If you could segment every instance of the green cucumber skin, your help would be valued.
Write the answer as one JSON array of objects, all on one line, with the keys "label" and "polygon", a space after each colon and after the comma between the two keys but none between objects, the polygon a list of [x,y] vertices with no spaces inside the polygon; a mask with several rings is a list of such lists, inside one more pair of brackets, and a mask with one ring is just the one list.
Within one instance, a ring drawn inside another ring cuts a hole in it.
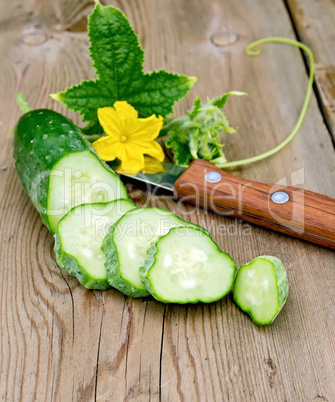
[{"label": "green cucumber skin", "polygon": [[56,255],[58,265],[63,269],[73,276],[75,276],[78,280],[85,288],[90,289],[101,290],[105,290],[110,288],[110,286],[107,279],[103,280],[98,280],[92,277],[83,269],[75,258],[64,251],[60,237],[57,231],[55,235],[55,240],[54,251]]},{"label": "green cucumber skin", "polygon": [[[103,244],[101,248],[105,255],[106,259],[105,263],[107,274],[107,278],[112,287],[113,287],[125,294],[125,295],[138,298],[143,297],[149,296],[150,292],[145,290],[139,289],[135,287],[128,281],[121,276],[120,272],[119,261],[116,247],[113,239],[116,227],[120,220],[127,216],[127,212],[110,228],[108,233],[105,238]],[[209,232],[201,226],[191,223],[188,224],[191,226],[197,228],[203,232],[209,235]],[[151,208],[156,210],[158,209],[167,212],[171,212],[160,208]],[[180,218],[179,218],[182,223],[184,221]],[[147,207],[148,209],[152,207]]]},{"label": "green cucumber skin", "polygon": [[[71,153],[89,150],[98,157],[93,147],[84,137],[80,129],[70,120],[58,113],[54,111],[46,109],[38,109],[27,113],[20,118],[17,124],[14,135],[14,158],[17,171],[24,190],[28,193],[34,205],[40,214],[43,222],[48,228],[53,233],[50,227],[47,214],[49,182],[49,178],[50,172],[57,162],[67,155]],[[99,159],[104,167],[113,174],[115,174],[108,166]]]},{"label": "green cucumber skin", "polygon": [[[172,302],[160,297],[156,294],[154,289],[148,277],[148,273],[155,263],[155,255],[158,251],[158,244],[160,239],[168,235],[170,231],[168,233],[161,237],[153,244],[149,248],[147,253],[147,257],[142,267],[140,267],[140,273],[141,279],[143,283],[150,293],[155,299],[159,301],[167,304]],[[232,284],[229,290],[219,297],[214,299],[204,300],[196,300],[192,302],[188,301],[187,302],[183,301],[173,302],[173,304],[195,304],[200,302],[206,304],[219,301],[228,294],[229,294],[233,287],[234,281],[233,279]],[[235,269],[234,276],[235,276],[237,268],[235,262],[230,255],[222,251],[218,245],[214,241],[209,234],[207,230],[195,224],[195,229],[208,235],[217,248],[219,252],[226,255],[234,264]],[[180,229],[184,227],[176,227],[169,230]]]},{"label": "green cucumber skin", "polygon": [[[257,325],[262,326],[272,324],[282,309],[287,299],[289,290],[289,286],[286,271],[284,266],[280,259],[279,260],[277,257],[265,255],[257,257],[257,259],[263,259],[267,260],[271,262],[274,268],[277,280],[278,296],[278,309],[277,313],[270,322],[261,323],[254,318],[252,313],[246,309],[244,309],[238,301],[235,292],[233,292],[233,297],[235,302],[243,311],[247,313],[250,317]],[[247,266],[251,264],[255,259],[248,263],[241,266],[240,269]],[[238,274],[238,271],[235,278],[235,282]]]},{"label": "green cucumber skin", "polygon": [[[70,153],[87,150],[88,146],[79,129],[72,122],[56,112],[45,109],[39,109],[27,113],[20,118],[17,124],[14,135],[14,156],[17,172],[23,187],[32,200],[34,205],[40,214],[45,225],[50,229],[46,212],[49,182],[49,172],[58,161],[64,156]],[[37,177],[41,179],[36,181]],[[46,134],[47,138],[43,138]]]},{"label": "green cucumber skin", "polygon": [[101,249],[105,255],[106,259],[105,265],[107,273],[107,279],[111,286],[126,295],[136,298],[146,297],[150,294],[148,291],[139,289],[135,287],[128,281],[122,277],[120,273],[119,260],[117,250],[113,239],[116,227],[118,223],[123,217],[121,217],[109,230],[109,231],[105,238]]},{"label": "green cucumber skin", "polygon": [[[272,256],[261,256],[257,258],[260,258],[265,259],[271,261],[274,267],[276,276],[277,277],[278,297],[278,311],[277,316],[283,307],[287,299],[289,290],[289,285],[287,277],[286,270],[280,259],[276,257]],[[275,316],[274,319],[276,318]]]},{"label": "green cucumber skin", "polygon": [[[155,293],[150,281],[147,279],[147,275],[151,267],[154,265],[155,261],[155,254],[158,252],[157,243],[162,236],[155,242],[155,243],[150,246],[147,252],[147,257],[145,261],[144,262],[143,266],[141,266],[139,270],[142,283],[143,283],[150,294],[152,295]],[[165,302],[166,301],[160,300],[161,301]]]},{"label": "green cucumber skin", "polygon": [[[55,236],[55,241],[54,250],[56,257],[57,262],[59,266],[69,272],[73,276],[75,276],[82,285],[87,289],[104,290],[110,289],[111,287],[107,279],[99,279],[95,278],[88,274],[84,268],[80,265],[76,258],[69,254],[65,252],[62,243],[58,230],[56,230]],[[120,199],[105,203],[95,203],[94,205],[103,207],[107,205],[112,203],[116,203],[120,201],[126,201],[136,209],[136,204],[132,200],[124,199]],[[73,213],[75,209],[80,208],[85,204],[81,204],[74,207],[64,215],[61,219],[58,224],[59,225],[63,219],[65,219],[68,214]]]}]

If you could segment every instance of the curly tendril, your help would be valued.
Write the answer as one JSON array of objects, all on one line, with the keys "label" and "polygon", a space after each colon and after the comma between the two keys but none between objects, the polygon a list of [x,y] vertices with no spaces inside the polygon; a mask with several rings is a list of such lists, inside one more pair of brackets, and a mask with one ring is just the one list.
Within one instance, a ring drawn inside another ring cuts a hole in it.
[{"label": "curly tendril", "polygon": [[246,54],[250,56],[258,56],[261,52],[258,46],[267,43],[285,43],[299,48],[306,52],[309,58],[309,80],[305,98],[302,108],[297,121],[291,133],[286,138],[286,139],[274,148],[262,154],[249,158],[232,162],[228,162],[221,166],[222,168],[233,167],[249,164],[263,159],[273,155],[282,149],[295,137],[299,130],[305,117],[308,105],[310,100],[314,77],[314,57],[312,51],[304,44],[298,41],[286,38],[276,37],[271,37],[255,41],[248,45],[245,50]]}]

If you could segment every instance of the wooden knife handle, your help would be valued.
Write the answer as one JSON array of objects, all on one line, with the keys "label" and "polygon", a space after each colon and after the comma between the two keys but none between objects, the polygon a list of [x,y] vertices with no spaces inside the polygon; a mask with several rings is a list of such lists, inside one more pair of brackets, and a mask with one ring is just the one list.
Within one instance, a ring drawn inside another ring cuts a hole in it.
[{"label": "wooden knife handle", "polygon": [[237,177],[226,172],[207,161],[195,160],[176,182],[174,188],[176,197],[187,202],[210,209],[217,213],[227,215],[308,241],[335,249],[335,199],[309,191],[293,187],[254,182]]}]

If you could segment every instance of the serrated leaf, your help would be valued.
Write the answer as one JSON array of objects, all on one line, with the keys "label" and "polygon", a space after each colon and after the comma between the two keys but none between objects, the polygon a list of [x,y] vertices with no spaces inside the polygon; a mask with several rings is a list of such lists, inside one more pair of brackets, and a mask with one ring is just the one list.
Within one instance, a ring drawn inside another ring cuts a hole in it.
[{"label": "serrated leaf", "polygon": [[90,56],[97,76],[97,80],[85,81],[62,92],[50,95],[55,99],[62,102],[70,109],[77,111],[83,115],[83,120],[89,122],[88,130],[92,131],[93,126],[102,129],[98,124],[97,109],[106,106],[112,106],[117,100],[124,100],[131,104],[142,116],[149,116],[153,114],[160,115],[164,117],[172,112],[174,103],[186,95],[197,78],[168,73],[164,70],[147,74],[143,72],[144,52],[141,48],[137,37],[125,15],[115,7],[102,5],[98,3],[89,17]]},{"label": "serrated leaf", "polygon": [[171,132],[165,144],[167,148],[171,148],[173,153],[174,159],[173,157],[174,161],[177,165],[188,165],[193,158],[190,152],[190,148],[188,142],[188,140],[185,136],[184,140],[183,137],[182,139],[180,133],[175,133]]},{"label": "serrated leaf", "polygon": [[96,121],[97,112],[97,108],[102,107],[109,106],[115,102],[114,98],[108,94],[102,82],[98,80],[94,81],[90,80],[88,81],[84,81],[79,84],[67,89],[66,91],[50,95],[54,100],[63,102],[68,108],[80,113],[83,114],[83,121]]},{"label": "serrated leaf", "polygon": [[165,128],[165,132],[168,136],[166,143],[166,148],[171,148],[174,156],[174,161],[178,164],[188,164],[191,160],[199,158],[210,161],[218,166],[222,166],[226,160],[223,151],[224,144],[221,141],[220,135],[224,132],[232,133],[236,131],[228,125],[229,123],[225,115],[219,106],[224,105],[230,95],[245,95],[241,92],[230,92],[221,96],[212,101],[208,98],[208,103],[203,106],[199,97],[195,100],[192,110],[187,112],[187,114],[170,122]]},{"label": "serrated leaf", "polygon": [[193,109],[189,112],[186,113],[189,115],[190,119],[193,119],[195,117],[202,106],[202,103],[200,97],[198,96],[194,102],[193,107]]},{"label": "serrated leaf", "polygon": [[237,91],[233,91],[226,93],[216,98],[212,101],[212,105],[213,105],[219,108],[219,109],[223,109],[228,99],[231,95],[242,96],[248,95],[246,94],[248,93]]},{"label": "serrated leaf", "polygon": [[135,109],[145,115],[149,116],[153,114],[160,115],[164,117],[173,112],[173,105],[177,99],[185,96],[189,91],[191,87],[196,81],[196,77],[189,77],[172,73],[168,73],[164,69],[157,72],[153,71],[152,73],[143,75],[141,80],[136,83],[138,90],[135,89],[133,92],[128,94],[125,98]]},{"label": "serrated leaf", "polygon": [[138,38],[124,14],[116,8],[109,6],[105,7],[98,3],[93,12],[88,18],[88,34],[90,42],[90,56],[93,61],[93,67],[95,68],[98,79],[106,85],[111,93],[111,96],[118,100],[122,98],[135,87],[142,78],[143,74],[144,52],[141,48]]}]

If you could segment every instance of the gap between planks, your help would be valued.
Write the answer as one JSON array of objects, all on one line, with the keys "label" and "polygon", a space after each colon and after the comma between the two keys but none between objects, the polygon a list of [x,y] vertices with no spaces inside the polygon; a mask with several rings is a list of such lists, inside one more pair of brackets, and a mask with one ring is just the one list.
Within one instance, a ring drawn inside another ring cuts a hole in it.
[{"label": "gap between planks", "polygon": [[[318,107],[324,123],[331,140],[334,149],[335,151],[335,137],[333,137],[332,129],[323,105],[322,95],[317,85],[316,79],[316,74],[314,73],[313,91],[316,98]],[[297,40],[305,44],[310,47],[314,55],[313,49],[308,44],[304,42],[302,37],[299,31],[299,27],[296,23],[290,6],[287,0],[283,0],[283,3],[287,11],[296,39]],[[299,49],[306,69],[307,76],[309,76],[310,71],[308,59],[305,53],[302,49]],[[315,62],[316,65],[316,59]]]}]

